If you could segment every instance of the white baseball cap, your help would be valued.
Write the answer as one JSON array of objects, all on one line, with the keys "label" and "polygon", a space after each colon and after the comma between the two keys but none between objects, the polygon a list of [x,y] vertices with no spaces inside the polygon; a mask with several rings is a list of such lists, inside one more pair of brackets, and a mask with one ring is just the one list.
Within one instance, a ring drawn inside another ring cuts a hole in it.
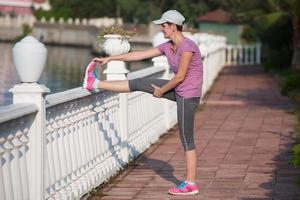
[{"label": "white baseball cap", "polygon": [[153,21],[153,23],[158,25],[168,22],[173,23],[179,25],[183,25],[183,24],[185,20],[184,16],[176,10],[168,10],[170,11],[166,11],[162,16],[161,19],[160,19]]}]

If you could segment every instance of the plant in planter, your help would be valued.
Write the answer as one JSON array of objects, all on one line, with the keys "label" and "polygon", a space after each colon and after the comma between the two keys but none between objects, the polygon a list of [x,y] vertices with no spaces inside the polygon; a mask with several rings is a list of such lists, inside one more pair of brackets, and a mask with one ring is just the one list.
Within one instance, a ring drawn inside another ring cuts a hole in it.
[{"label": "plant in planter", "polygon": [[103,44],[102,46],[105,52],[110,55],[117,55],[121,54],[126,53],[130,50],[130,45],[128,41],[128,39],[134,35],[136,33],[133,31],[128,31],[123,29],[120,25],[116,24],[116,25],[111,26],[104,29],[100,33],[98,37],[98,42],[99,44]]}]

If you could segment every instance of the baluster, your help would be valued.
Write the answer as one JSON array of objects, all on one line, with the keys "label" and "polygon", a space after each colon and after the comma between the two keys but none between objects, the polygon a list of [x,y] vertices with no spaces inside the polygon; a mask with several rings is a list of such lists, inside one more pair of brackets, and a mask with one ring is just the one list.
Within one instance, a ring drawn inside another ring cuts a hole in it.
[{"label": "baluster", "polygon": [[118,133],[114,130],[113,121],[112,116],[113,118],[113,106],[110,106],[110,109],[108,111],[108,120],[110,133],[112,140],[112,146],[115,147],[117,143],[117,141]]},{"label": "baluster", "polygon": [[71,179],[73,182],[71,182],[72,192],[76,197],[78,194],[78,188],[77,184],[72,184],[75,182],[73,181],[76,181],[79,174],[79,169],[78,171],[79,165],[79,159],[80,155],[78,151],[78,146],[79,148],[77,141],[76,121],[74,116],[72,112],[72,116],[70,117],[71,125],[69,126],[70,136],[71,157],[71,165],[72,169],[71,174]]},{"label": "baluster", "polygon": [[247,66],[249,63],[249,45],[245,45],[244,49],[245,51],[245,55],[244,53],[245,57],[244,61]]},{"label": "baluster", "polygon": [[111,135],[109,130],[109,126],[107,118],[107,112],[109,111],[105,110],[103,118],[103,128],[105,133],[105,137],[106,147],[107,145],[106,151],[109,151],[111,148],[112,147],[111,142]]},{"label": "baluster", "polygon": [[49,21],[50,24],[54,24],[55,22],[55,18],[53,17],[51,17]]},{"label": "baluster", "polygon": [[78,122],[79,128],[79,133],[78,135],[79,143],[81,158],[81,162],[79,166],[80,166],[80,171],[81,173],[85,173],[86,172],[86,168],[85,164],[87,160],[87,155],[85,154],[87,154],[85,146],[85,142],[84,137],[85,137],[84,124],[83,120],[82,113],[79,113],[79,117],[80,121]]},{"label": "baluster", "polygon": [[60,181],[59,181],[61,186],[64,187],[67,185],[67,181],[66,179],[67,173],[67,169],[66,156],[64,146],[65,141],[64,140],[65,134],[63,130],[63,128],[64,124],[62,120],[59,120],[58,122],[59,126],[58,135],[58,148],[60,164],[60,168],[61,174]]},{"label": "baluster", "polygon": [[71,180],[76,180],[76,171],[78,166],[77,155],[79,155],[80,154],[76,151],[78,150],[75,139],[76,135],[74,124],[73,125],[74,121],[73,116],[69,118],[72,124],[68,127],[69,129],[70,146],[71,160]]},{"label": "baluster", "polygon": [[5,179],[4,181],[5,175],[2,175],[5,173],[3,169],[4,163],[4,157],[3,159],[5,151],[4,146],[5,139],[1,137],[0,138],[0,199],[2,200],[2,199],[4,200],[6,195],[5,188]]},{"label": "baluster", "polygon": [[[53,139],[52,146],[53,155],[55,176],[55,189],[57,192],[60,188],[61,190],[61,186],[59,182],[60,178],[62,177],[61,172],[61,164],[59,156],[59,148],[58,141],[59,133],[57,132],[57,128],[59,127],[55,127],[55,131],[52,134]],[[57,126],[57,123],[55,122],[54,121],[53,126]]]},{"label": "baluster", "polygon": [[[68,185],[71,183],[71,170],[72,172],[71,163],[72,162],[71,159],[70,140],[71,140],[69,128],[68,126],[69,124],[68,118],[67,118],[63,120],[65,127],[63,128],[64,136],[63,140],[65,156],[66,158],[66,181]],[[67,115],[68,117],[68,114]]]},{"label": "baluster", "polygon": [[226,54],[227,58],[226,59],[226,63],[227,65],[231,65],[232,61],[232,47],[233,46],[229,45],[227,47],[227,56]]},{"label": "baluster", "polygon": [[92,160],[92,166],[94,167],[96,164],[96,158],[98,154],[97,153],[97,141],[95,135],[97,131],[97,128],[95,128],[95,112],[91,110],[93,109],[91,108],[89,116],[89,128],[91,144]]},{"label": "baluster", "polygon": [[15,136],[15,137],[12,138],[11,143],[13,146],[13,148],[11,152],[12,157],[11,164],[11,169],[12,175],[11,173],[12,179],[13,191],[14,195],[14,199],[21,199],[23,198],[21,182],[20,165],[20,156],[21,158],[20,152],[20,148],[22,145],[22,144],[19,139],[23,133],[20,131],[18,131]]},{"label": "baluster", "polygon": [[105,153],[108,148],[105,130],[104,123],[105,119],[104,114],[105,113],[104,109],[102,113],[101,111],[98,115],[98,122],[101,129],[98,130],[100,130],[98,134],[98,136],[100,139],[101,154],[104,156]]},{"label": "baluster", "polygon": [[27,161],[26,157],[27,153],[26,153],[28,146],[27,147],[29,140],[28,135],[28,131],[30,131],[26,128],[27,129],[24,129],[23,133],[20,138],[20,141],[22,144],[20,148],[21,155],[23,155],[20,158],[20,167],[21,179],[22,187],[23,199],[29,199],[29,195],[28,180],[27,162],[26,159]]},{"label": "baluster", "polygon": [[92,146],[91,144],[92,150],[92,163],[91,161],[92,166],[90,179],[91,179],[93,185],[98,179],[98,173],[96,169],[98,162],[98,156],[97,141],[96,134],[98,129],[96,128],[95,123],[95,114],[96,114],[91,108],[89,119],[89,126],[91,134],[91,138]]},{"label": "baluster", "polygon": [[243,62],[243,58],[244,60],[243,55],[244,57],[243,53],[243,46],[242,45],[238,45],[238,63],[241,65],[245,64]]},{"label": "baluster", "polygon": [[[115,125],[115,129],[116,135],[120,130],[120,123],[118,119],[118,111],[117,106],[115,106],[112,113],[113,113],[113,120]],[[116,140],[117,144],[119,144],[120,146],[121,142],[122,142],[120,137],[119,136],[117,142]]]},{"label": "baluster", "polygon": [[95,114],[94,129],[97,130],[94,135],[96,142],[96,150],[97,160],[97,164],[99,164],[101,159],[100,158],[103,153],[103,146],[101,142],[101,136],[103,136],[103,132],[101,130],[100,122],[101,124],[100,117],[100,112],[103,112],[103,109],[99,106],[95,108]]},{"label": "baluster", "polygon": [[11,171],[11,157],[12,159],[11,152],[12,148],[13,150],[13,145],[12,145],[10,140],[11,140],[13,136],[9,135],[3,145],[3,146],[5,150],[2,159],[3,157],[2,171],[3,169],[2,175],[3,173],[4,183],[5,199],[10,200],[10,199],[14,199],[13,192],[12,180]]},{"label": "baluster", "polygon": [[72,180],[78,179],[77,178],[80,174],[80,168],[81,158],[79,144],[79,136],[78,127],[77,116],[74,110],[70,119],[72,123],[71,127],[70,125],[70,130],[72,134],[72,138],[73,142],[72,147],[72,164],[74,168],[73,169],[73,175]]},{"label": "baluster", "polygon": [[234,46],[233,49],[233,63],[235,66],[238,62],[237,59],[238,51],[237,46]]},{"label": "baluster", "polygon": [[55,164],[53,152],[52,146],[53,148],[54,137],[53,139],[52,134],[51,132],[55,130],[53,129],[52,128],[50,124],[49,126],[48,124],[47,129],[49,132],[46,136],[46,149],[47,157],[48,163],[47,161],[48,175],[49,176],[48,179],[49,185],[45,185],[48,186],[47,190],[50,196],[54,195],[55,194],[55,190],[54,186],[56,181]]},{"label": "baluster", "polygon": [[87,130],[86,115],[86,109],[85,107],[83,111],[82,109],[81,122],[82,122],[81,133],[82,147],[84,152],[83,162],[84,170],[87,171],[89,167],[88,163],[89,161],[89,145],[87,140],[88,134],[89,134]]},{"label": "baluster", "polygon": [[67,23],[69,24],[73,24],[73,19],[72,18],[68,18]]},{"label": "baluster", "polygon": [[90,110],[92,109],[92,105],[91,107],[90,105],[89,110],[86,111],[86,116],[85,121],[87,134],[86,137],[88,147],[88,151],[89,155],[88,158],[89,167],[93,167],[93,162],[94,156],[95,154],[93,153],[94,149],[94,144],[93,146],[94,141],[92,139],[92,135],[95,130],[93,130],[91,129],[92,125],[92,121],[91,118],[92,114]]},{"label": "baluster", "polygon": [[250,47],[250,64],[254,64],[255,62],[255,47],[256,46],[252,45]]},{"label": "baluster", "polygon": [[82,118],[83,132],[82,139],[83,137],[83,145],[85,153],[85,158],[84,167],[86,171],[88,171],[90,167],[90,159],[91,155],[90,150],[89,135],[90,133],[88,131],[88,123],[87,116],[87,112],[86,108],[83,112]]},{"label": "baluster", "polygon": [[261,64],[261,44],[258,42],[256,45],[256,64]]}]

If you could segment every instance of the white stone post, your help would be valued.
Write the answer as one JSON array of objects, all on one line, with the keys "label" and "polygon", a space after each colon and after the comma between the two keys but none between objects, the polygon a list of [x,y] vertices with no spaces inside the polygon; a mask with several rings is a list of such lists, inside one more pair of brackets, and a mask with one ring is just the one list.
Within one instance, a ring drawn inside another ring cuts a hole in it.
[{"label": "white stone post", "polygon": [[29,180],[29,194],[31,200],[43,200],[45,191],[44,181],[45,167],[45,150],[46,146],[45,127],[46,116],[45,99],[45,94],[51,92],[48,88],[43,85],[40,85],[36,83],[21,83],[23,84],[16,85],[9,91],[13,93],[13,103],[31,103],[36,104],[39,110],[34,119],[32,126],[31,125],[28,135],[29,139],[28,148],[28,167],[27,171]]},{"label": "white stone post", "polygon": [[[121,153],[123,162],[127,163],[129,161],[128,134],[128,93],[119,93],[120,101],[119,114],[120,128],[121,148]],[[110,55],[117,55],[127,53],[130,49],[130,45],[128,41],[128,38],[120,35],[104,35],[105,41],[103,45],[103,48],[106,53]],[[124,61],[111,61],[107,63],[107,69],[102,73],[106,74],[106,80],[128,80],[126,75],[129,71],[127,70],[126,65]]]},{"label": "white stone post", "polygon": [[[120,134],[121,142],[122,146],[120,147],[122,148],[121,153],[122,157],[122,161],[126,163],[129,162],[129,158],[128,139],[128,94],[126,93],[120,93],[119,95],[119,99],[120,103],[119,110]],[[103,72],[106,74],[107,80],[127,80],[127,76],[126,75],[129,71],[127,70],[125,62],[121,61],[112,61],[107,64],[107,69]]]},{"label": "white stone post", "polygon": [[29,140],[28,145],[28,150],[26,156],[28,164],[27,173],[28,177],[29,197],[30,200],[45,200],[45,182],[44,182],[46,137],[45,132],[46,115],[45,100],[45,94],[51,91],[43,85],[40,85],[36,83],[39,79],[44,68],[47,56],[47,50],[43,44],[31,36],[27,36],[15,45],[13,49],[13,60],[20,78],[23,83],[15,86],[9,91],[13,93],[13,104],[22,103],[30,103],[35,104],[38,108],[36,115],[28,133]]},{"label": "white stone post", "polygon": [[126,80],[126,74],[130,72],[129,71],[126,67],[126,66],[125,62],[121,61],[110,61],[107,65],[107,67],[105,71],[102,73],[106,74],[106,79],[109,80]]}]

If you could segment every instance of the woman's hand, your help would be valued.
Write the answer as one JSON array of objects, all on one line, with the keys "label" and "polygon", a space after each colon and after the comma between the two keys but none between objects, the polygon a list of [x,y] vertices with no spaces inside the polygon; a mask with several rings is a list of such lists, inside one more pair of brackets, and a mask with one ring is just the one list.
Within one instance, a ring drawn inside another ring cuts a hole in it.
[{"label": "woman's hand", "polygon": [[107,57],[98,58],[97,57],[95,58],[91,61],[96,62],[97,62],[101,65],[103,65],[107,64],[110,60],[110,59],[111,58]]},{"label": "woman's hand", "polygon": [[154,88],[154,91],[153,96],[158,97],[156,98],[161,98],[164,93],[161,88],[153,84],[150,85]]}]

